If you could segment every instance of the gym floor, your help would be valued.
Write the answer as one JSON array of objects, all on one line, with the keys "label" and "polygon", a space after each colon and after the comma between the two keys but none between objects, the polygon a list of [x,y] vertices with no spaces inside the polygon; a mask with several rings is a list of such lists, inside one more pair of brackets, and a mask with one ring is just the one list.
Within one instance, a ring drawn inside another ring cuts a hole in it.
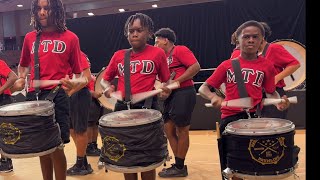
[{"label": "gym floor", "polygon": [[[216,136],[216,131],[190,131],[190,147],[186,158],[186,162],[188,169],[189,176],[182,178],[161,178],[157,176],[158,180],[164,179],[169,180],[221,180],[220,168]],[[41,180],[42,178],[39,158],[35,157],[36,158],[17,159],[13,159],[14,171],[9,173],[0,173],[0,180]],[[122,173],[120,173],[109,171],[106,173],[104,169],[99,170],[97,165],[98,157],[88,157],[88,160],[94,170],[92,174],[84,176],[67,176],[67,180],[88,180],[86,179],[95,180],[101,179],[112,180],[120,180],[124,179]],[[292,179],[306,180],[306,139],[305,130],[296,130],[295,139],[295,144],[301,148],[299,155],[298,167],[295,173],[299,178],[292,176],[284,179],[287,180]],[[67,168],[71,167],[75,162],[76,158],[76,152],[74,143],[71,140],[71,143],[67,144],[65,148],[65,152],[67,157]],[[173,158],[167,163],[167,167],[170,167],[171,163],[175,163]],[[99,135],[98,140],[99,148],[101,145],[101,139]],[[161,171],[163,165],[157,168],[157,172]],[[172,156],[171,148],[168,153]]]}]

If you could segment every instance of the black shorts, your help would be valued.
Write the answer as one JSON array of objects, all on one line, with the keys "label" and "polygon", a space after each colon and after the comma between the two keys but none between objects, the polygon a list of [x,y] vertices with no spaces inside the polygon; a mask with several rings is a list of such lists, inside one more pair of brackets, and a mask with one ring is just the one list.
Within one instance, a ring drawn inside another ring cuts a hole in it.
[{"label": "black shorts", "polygon": [[89,111],[91,100],[91,95],[89,90],[86,86],[80,90],[72,95],[70,98],[70,129],[72,129],[77,133],[82,133],[86,131],[88,126]]},{"label": "black shorts", "polygon": [[1,94],[0,97],[0,106],[12,103],[13,102],[13,98],[9,95],[5,94]]},{"label": "black shorts", "polygon": [[[65,92],[61,87],[53,100],[53,101],[55,105],[54,107],[55,111],[55,118],[56,120],[59,125],[62,139],[64,144],[66,144],[70,142],[70,138],[69,121],[69,98]],[[39,94],[39,100],[43,100],[49,95],[50,91],[51,90],[41,90]],[[26,100],[28,101],[32,101],[36,100],[35,92],[28,92],[27,95]]]},{"label": "black shorts", "polygon": [[100,118],[103,114],[103,108],[100,104],[96,98],[91,98],[89,113],[88,124],[89,127],[91,127],[99,124],[99,120]]},{"label": "black shorts", "polygon": [[176,126],[180,127],[184,127],[190,125],[192,114],[193,111],[196,103],[196,92],[194,86],[190,86],[188,87],[182,88],[175,90],[173,90],[170,96],[164,101],[163,118],[165,123],[170,120],[174,122]]},{"label": "black shorts", "polygon": [[[278,118],[285,119],[287,118],[288,110],[289,109],[287,109],[283,111],[278,110],[276,106],[272,105],[268,105],[270,106],[264,106],[262,110],[261,111],[261,117],[274,118]],[[277,86],[276,90],[279,94],[281,98],[284,95],[286,95],[286,93],[283,88],[278,88]],[[264,97],[266,97],[265,95],[264,93]]]}]

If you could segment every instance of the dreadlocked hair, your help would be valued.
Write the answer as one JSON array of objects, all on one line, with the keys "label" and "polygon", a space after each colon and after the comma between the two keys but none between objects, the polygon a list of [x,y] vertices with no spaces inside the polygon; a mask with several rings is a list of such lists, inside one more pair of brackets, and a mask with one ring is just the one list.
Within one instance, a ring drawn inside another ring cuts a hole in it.
[{"label": "dreadlocked hair", "polygon": [[270,26],[265,22],[260,22],[260,24],[264,27],[265,33],[265,40],[267,40],[267,38],[271,36],[272,32]]},{"label": "dreadlocked hair", "polygon": [[[56,29],[60,32],[63,32],[67,30],[65,19],[65,13],[63,5],[61,0],[47,0],[48,2],[48,6],[50,7],[48,12],[49,16],[53,21],[53,24],[58,28]],[[39,12],[38,5],[38,0],[33,0],[32,2],[31,9],[31,13],[30,11],[31,17],[31,21],[30,25],[32,25],[37,31],[41,31],[42,28],[39,21],[38,20],[38,10]]]},{"label": "dreadlocked hair", "polygon": [[133,23],[136,19],[140,19],[141,26],[144,27],[148,28],[149,33],[152,35],[153,35],[154,29],[154,25],[153,21],[150,17],[145,14],[141,13],[137,13],[135,14],[130,16],[127,20],[124,26],[124,34],[127,38],[128,34],[128,26],[133,24]]}]

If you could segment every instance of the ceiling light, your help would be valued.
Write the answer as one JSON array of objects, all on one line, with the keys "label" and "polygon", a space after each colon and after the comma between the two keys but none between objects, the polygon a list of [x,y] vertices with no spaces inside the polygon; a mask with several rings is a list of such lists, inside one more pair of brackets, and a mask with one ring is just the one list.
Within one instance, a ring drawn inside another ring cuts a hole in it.
[{"label": "ceiling light", "polygon": [[18,5],[16,6],[20,8],[24,6],[20,4],[18,4]]},{"label": "ceiling light", "polygon": [[90,12],[87,14],[90,16],[94,16],[94,13]]},{"label": "ceiling light", "polygon": [[124,12],[126,10],[124,9],[119,9],[119,12]]},{"label": "ceiling light", "polygon": [[158,7],[157,4],[153,4],[152,6],[153,8],[157,8]]}]

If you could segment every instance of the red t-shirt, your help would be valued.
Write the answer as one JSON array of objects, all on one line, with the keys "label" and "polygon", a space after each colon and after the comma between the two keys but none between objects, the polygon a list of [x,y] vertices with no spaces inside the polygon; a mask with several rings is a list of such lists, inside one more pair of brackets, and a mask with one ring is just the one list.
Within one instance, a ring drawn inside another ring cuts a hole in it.
[{"label": "red t-shirt", "polygon": [[[40,80],[59,80],[67,75],[69,67],[71,67],[73,73],[77,74],[81,73],[80,62],[80,49],[79,40],[77,36],[71,31],[68,30],[61,33],[59,32],[42,32],[40,37],[39,50],[40,78]],[[23,45],[20,61],[20,66],[25,67],[31,66],[31,80],[35,79],[34,78],[34,45],[36,38],[36,31],[33,31],[26,34]],[[45,87],[42,89],[51,89],[56,86],[50,86],[49,87]],[[34,91],[34,88],[30,87],[28,91]]]},{"label": "red t-shirt", "polygon": [[[253,98],[253,106],[255,106],[261,102],[262,96],[262,88],[264,88],[266,92],[272,94],[275,90],[275,80],[274,82],[275,71],[272,63],[264,58],[260,56],[255,60],[246,60],[239,56],[239,60],[242,73],[246,89],[249,97]],[[222,62],[213,73],[206,81],[209,85],[215,88],[219,88],[222,83],[225,83],[226,89],[225,96],[226,94],[225,101],[229,100],[236,99],[240,98],[237,85],[235,78],[234,71],[232,67],[231,59]],[[222,118],[237,114],[243,111],[242,109],[222,106],[221,109],[222,114],[221,117]],[[254,108],[249,111],[254,112],[256,108]]]},{"label": "red t-shirt", "polygon": [[[134,94],[153,90],[157,74],[160,82],[166,82],[170,79],[170,74],[166,58],[165,52],[160,48],[149,45],[147,45],[143,51],[136,53],[131,52],[130,59],[130,74],[131,94]],[[120,50],[115,52],[106,69],[103,75],[103,79],[110,82],[117,76],[119,77],[118,81],[117,90],[121,91],[124,97],[125,93],[124,76],[124,58],[126,50]]]},{"label": "red t-shirt", "polygon": [[[86,54],[81,51],[80,50],[81,55],[80,60],[80,67],[82,71],[88,68],[90,68],[91,64],[90,65],[90,60],[88,58]],[[70,66],[68,71],[69,71],[68,75],[69,73],[69,78],[71,79],[73,75],[71,67]]]},{"label": "red t-shirt", "polygon": [[95,76],[91,75],[91,79],[88,83],[87,86],[90,91],[94,91],[96,78]]},{"label": "red t-shirt", "polygon": [[[176,72],[174,79],[176,79],[182,75],[186,70],[189,67],[194,64],[198,62],[191,50],[189,50],[186,46],[182,46],[181,45],[177,46],[174,46],[174,48],[172,54],[172,59],[169,59],[170,53],[169,51],[167,54],[167,61],[171,72],[174,71]],[[184,87],[193,86],[193,84],[194,84],[192,79],[184,81],[180,84],[180,88]]]},{"label": "red t-shirt", "polygon": [[[285,49],[282,45],[273,43],[270,43],[270,44],[266,52],[266,54],[265,58],[273,63],[275,68],[276,74],[278,74],[283,71],[283,69],[289,66],[300,64],[300,62]],[[285,87],[286,85],[283,79],[276,84],[277,87]]]},{"label": "red t-shirt", "polygon": [[230,59],[233,59],[238,57],[239,55],[240,57],[240,49],[236,48],[235,48],[232,53]]},{"label": "red t-shirt", "polygon": [[[12,72],[12,71],[4,61],[0,59],[0,87],[4,84],[6,83],[9,73]],[[11,95],[11,93],[10,89],[5,89],[7,90],[4,90],[3,94]]]}]

